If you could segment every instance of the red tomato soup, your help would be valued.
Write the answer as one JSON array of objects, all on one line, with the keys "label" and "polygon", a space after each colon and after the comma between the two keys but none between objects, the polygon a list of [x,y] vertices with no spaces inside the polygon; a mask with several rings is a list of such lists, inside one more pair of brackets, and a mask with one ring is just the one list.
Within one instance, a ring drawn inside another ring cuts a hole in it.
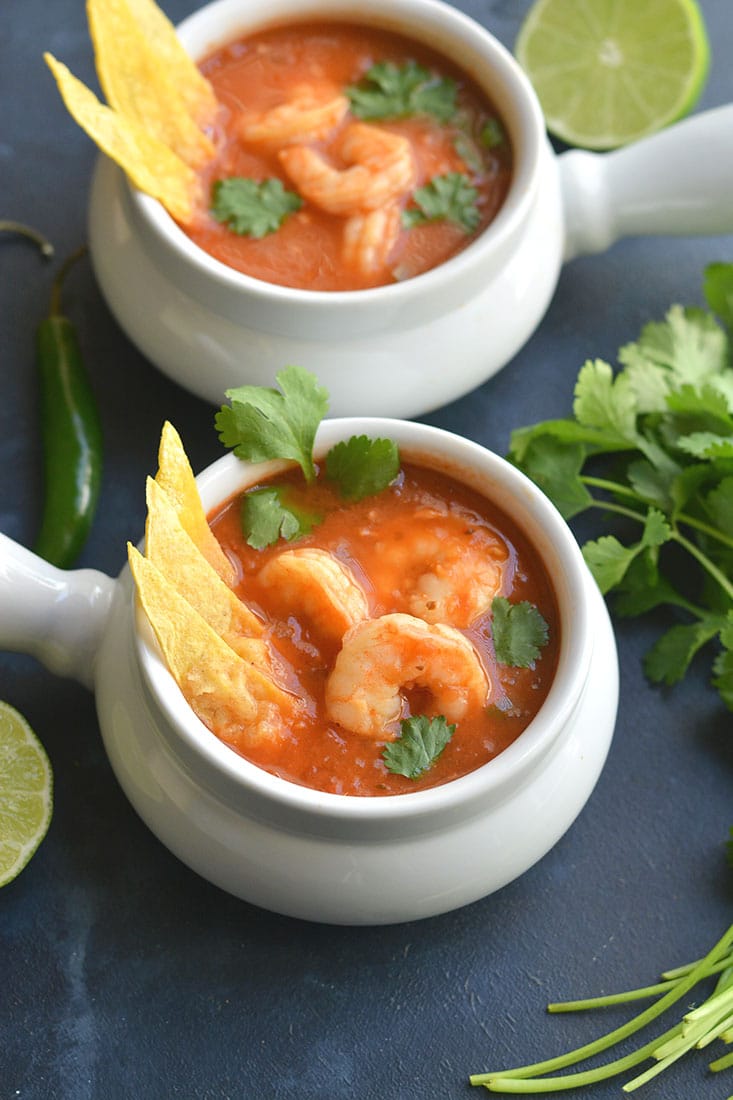
[{"label": "red tomato soup", "polygon": [[[270,482],[289,509],[317,516],[320,521],[299,538],[256,550],[245,541],[241,521],[243,496],[234,497],[208,518],[215,535],[238,571],[237,593],[265,623],[278,681],[299,700],[298,714],[279,738],[255,739],[244,729],[227,743],[261,768],[298,784],[334,793],[362,796],[395,795],[443,784],[488,762],[514,741],[539,710],[551,686],[559,648],[559,617],[551,582],[538,555],[512,520],[480,495],[446,475],[404,462],[397,478],[387,489],[353,504],[342,499],[321,472],[315,485],[306,487],[300,472],[289,472]],[[497,595],[514,604],[529,603],[546,621],[549,638],[529,667],[513,667],[498,662],[492,634],[492,598]],[[447,707],[455,715],[453,735],[433,764],[415,779],[390,771],[384,757],[385,746],[401,738],[409,717],[445,715]],[[300,575],[278,573],[285,555],[295,555]],[[338,611],[343,606],[359,621],[353,626]],[[334,680],[339,676],[338,708],[334,717]],[[318,570],[306,564],[316,551]],[[367,713],[367,726],[354,730],[358,722]],[[390,712],[384,724],[374,718]],[[333,595],[335,609],[323,597]]]},{"label": "red tomato soup", "polygon": [[[200,65],[222,105],[217,140],[218,156],[202,173],[203,190],[212,206],[187,232],[200,247],[230,267],[270,283],[321,291],[345,291],[383,285],[413,277],[445,261],[468,245],[491,222],[506,196],[512,171],[512,154],[506,132],[492,103],[464,73],[427,48],[390,32],[344,23],[307,23],[270,28],[217,50]],[[248,180],[265,189],[262,193],[232,194],[232,180]]]}]

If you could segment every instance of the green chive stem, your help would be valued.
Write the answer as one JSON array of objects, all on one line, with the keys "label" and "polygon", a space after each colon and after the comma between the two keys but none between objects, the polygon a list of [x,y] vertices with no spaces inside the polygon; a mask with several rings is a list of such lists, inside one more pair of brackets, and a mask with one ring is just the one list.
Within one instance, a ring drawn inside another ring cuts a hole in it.
[{"label": "green chive stem", "polygon": [[658,1017],[710,973],[710,968],[729,952],[733,938],[733,924],[706,955],[669,990],[653,1004],[622,1025],[593,1041],[557,1057],[506,1071],[477,1074],[470,1077],[470,1084],[482,1085],[491,1091],[504,1092],[532,1092],[532,1088],[516,1088],[515,1084],[529,1084],[528,1078],[532,1078],[531,1084],[536,1092],[559,1091],[583,1086],[614,1075],[638,1062],[676,1033],[680,1034],[683,1027],[679,1024],[632,1054],[596,1069],[538,1081],[535,1076],[566,1068],[605,1050],[638,1031]]}]

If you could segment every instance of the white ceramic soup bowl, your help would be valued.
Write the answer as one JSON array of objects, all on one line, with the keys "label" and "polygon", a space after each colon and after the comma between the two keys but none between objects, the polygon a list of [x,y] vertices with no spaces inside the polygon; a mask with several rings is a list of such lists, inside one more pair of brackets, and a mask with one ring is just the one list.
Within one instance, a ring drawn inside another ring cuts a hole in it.
[{"label": "white ceramic soup bowl", "polygon": [[468,73],[496,104],[511,138],[515,161],[513,180],[505,203],[488,229],[458,256],[419,277],[381,288],[347,292],[318,292],[271,285],[232,270],[195,246],[157,202],[129,187],[122,172],[104,157],[99,160],[92,184],[89,224],[91,254],[101,289],[122,328],[150,361],[186,389],[218,406],[227,389],[244,383],[273,385],[276,373],[288,363],[315,371],[331,395],[331,413],[413,417],[469,392],[505,365],[530,336],[549,305],[563,261],[580,253],[604,250],[621,235],[645,233],[724,233],[733,231],[733,208],[728,200],[733,186],[733,106],[708,112],[609,156],[573,151],[556,157],[547,139],[541,110],[531,86],[510,53],[484,28],[452,7],[437,0],[366,0],[355,6],[347,0],[216,0],[180,24],[180,38],[194,58],[203,59],[219,46],[267,25],[311,18],[349,20],[386,27],[433,47]]},{"label": "white ceramic soup bowl", "polygon": [[[164,844],[198,873],[233,894],[271,910],[311,920],[351,924],[378,924],[412,920],[453,910],[501,888],[540,860],[567,830],[589,798],[605,760],[614,728],[618,695],[618,668],[613,634],[604,603],[566,523],[540,490],[506,461],[472,442],[434,427],[394,420],[362,418],[324,421],[317,436],[316,454],[355,433],[394,438],[404,456],[453,475],[486,495],[513,518],[539,552],[553,582],[560,614],[561,648],[554,682],[538,714],[516,741],[493,760],[468,775],[432,789],[395,796],[359,797],[317,792],[271,775],[237,755],[196,719],[168,671],[142,611],[138,610],[128,567],[114,580],[94,570],[62,572],[0,535],[0,648],[31,652],[55,672],[75,677],[94,689],[103,740],[117,778],[137,812]],[[208,511],[260,478],[264,469],[226,455],[196,479]]]}]

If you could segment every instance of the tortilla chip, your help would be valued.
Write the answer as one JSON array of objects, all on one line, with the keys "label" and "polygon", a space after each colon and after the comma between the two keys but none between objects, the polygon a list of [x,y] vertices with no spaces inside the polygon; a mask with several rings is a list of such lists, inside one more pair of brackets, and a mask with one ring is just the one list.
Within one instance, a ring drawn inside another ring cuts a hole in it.
[{"label": "tortilla chip", "polygon": [[159,466],[155,480],[165,492],[173,505],[182,526],[206,559],[227,585],[234,584],[236,577],[234,567],[224,553],[209,526],[198,491],[192,469],[177,431],[169,422],[165,422],[162,430],[158,456]]},{"label": "tortilla chip", "polygon": [[151,136],[139,125],[99,101],[91,90],[75,77],[68,68],[46,52],[44,57],[54,76],[65,104],[71,115],[97,146],[123,169],[133,185],[159,201],[177,221],[186,224],[192,222],[199,185],[195,173],[180,157],[164,144]]},{"label": "tortilla chip", "polygon": [[215,150],[213,143],[203,133],[190,113],[180,92],[170,75],[163,58],[159,57],[136,21],[127,0],[87,0],[87,15],[94,48],[97,73],[109,106],[140,126],[150,135],[169,147],[191,167],[200,167],[213,157]]},{"label": "tortilla chip", "polygon": [[219,104],[211,84],[201,73],[180,42],[174,26],[153,0],[127,0],[128,6],[150,47],[183,99],[189,113],[202,128],[211,125],[219,110]]},{"label": "tortilla chip", "polygon": [[267,645],[263,637],[264,625],[244,602],[228,587],[202,554],[180,523],[175,509],[166,493],[154,479],[148,477],[146,493],[148,510],[145,549],[146,556],[176,588],[179,593],[239,655],[255,664],[262,671],[271,671]]},{"label": "tortilla chip", "polygon": [[269,678],[235,653],[176,590],[155,565],[128,543],[128,558],[141,603],[160,646],[169,669],[186,700],[194,712],[217,737],[235,747],[263,739],[277,739],[285,733],[288,716],[293,713],[294,701]]}]

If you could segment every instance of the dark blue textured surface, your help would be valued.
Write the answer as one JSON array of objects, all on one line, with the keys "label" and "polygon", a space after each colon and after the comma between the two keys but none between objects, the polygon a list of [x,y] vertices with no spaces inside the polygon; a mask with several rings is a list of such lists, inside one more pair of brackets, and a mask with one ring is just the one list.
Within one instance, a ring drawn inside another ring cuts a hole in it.
[{"label": "dark blue textured surface", "polygon": [[[56,776],[55,814],[49,834],[27,870],[0,894],[0,1100],[105,1100],[109,1098],[444,1100],[479,1095],[466,1084],[469,1072],[546,1057],[620,1022],[625,1013],[591,1018],[546,1017],[545,1001],[652,982],[661,968],[699,956],[733,919],[731,879],[724,862],[724,839],[733,820],[733,723],[707,684],[707,661],[695,665],[684,686],[664,692],[645,683],[639,660],[655,635],[653,623],[625,623],[618,630],[623,680],[619,721],[608,764],[588,805],[568,834],[538,866],[496,895],[454,914],[415,924],[374,930],[319,927],[271,915],[221,893],[186,869],[142,825],[120,792],[101,747],[92,697],[82,687],[52,677],[30,659],[0,654],[0,695],[24,712],[48,748]],[[511,427],[568,411],[576,371],[587,356],[611,357],[647,320],[660,318],[671,302],[699,303],[702,268],[711,259],[733,259],[733,239],[633,240],[567,266],[543,326],[511,365],[479,390],[428,418],[503,452]],[[95,150],[67,117],[40,56],[48,48],[88,82],[94,79],[82,0],[4,0],[0,23],[0,173],[1,215],[33,223],[50,234],[62,256],[84,240],[87,190]],[[106,428],[106,471],[100,513],[81,563],[115,574],[123,563],[125,542],[142,531],[144,476],[153,470],[162,419],[175,421],[197,470],[220,455],[210,408],[163,378],[133,349],[111,318],[87,267],[69,283],[68,310],[77,322]],[[38,522],[40,475],[32,333],[44,310],[51,273],[25,243],[3,237],[0,253],[0,531],[30,544]],[[733,1081],[706,1073],[706,1056],[698,1053],[641,1091],[645,1100],[722,1100],[733,1092]],[[701,108],[733,100],[733,22],[729,0],[701,0],[713,43],[713,64]],[[465,0],[459,5],[511,45],[528,3],[523,0]],[[164,9],[177,21],[196,6],[188,0],[168,0]],[[622,1094],[611,1082],[582,1094],[602,1100]]]}]

